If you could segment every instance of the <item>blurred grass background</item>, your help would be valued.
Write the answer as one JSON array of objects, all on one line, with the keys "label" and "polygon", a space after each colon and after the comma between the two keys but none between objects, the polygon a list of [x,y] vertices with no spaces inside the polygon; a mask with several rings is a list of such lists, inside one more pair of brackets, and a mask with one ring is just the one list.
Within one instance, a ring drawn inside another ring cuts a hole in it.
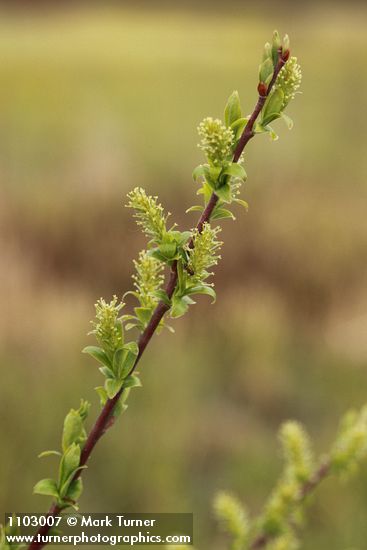
[{"label": "blurred grass background", "polygon": [[[132,260],[145,243],[123,205],[127,191],[138,184],[159,197],[182,228],[195,223],[194,214],[184,215],[185,209],[195,202],[195,187],[189,174],[200,160],[195,127],[205,115],[220,116],[228,94],[238,88],[245,111],[251,111],[256,97],[257,70],[262,48],[275,28],[290,34],[293,48],[303,67],[303,92],[288,110],[296,122],[291,134],[278,122],[279,142],[271,143],[263,135],[250,142],[245,159],[249,179],[242,196],[251,203],[248,214],[238,210],[238,221],[223,224],[223,261],[216,271],[217,303],[212,307],[204,297],[186,318],[175,323],[176,334],[156,336],[142,363],[144,389],[135,392],[123,420],[100,443],[85,474],[86,488],[81,503],[83,511],[194,511],[197,548],[222,547],[223,539],[215,532],[210,501],[218,488],[234,491],[257,513],[281,470],[275,431],[283,420],[291,417],[306,423],[319,451],[326,449],[333,438],[341,412],[366,401],[367,320],[366,123],[364,66],[367,60],[366,10],[360,5],[326,4],[250,6],[227,2],[225,10],[204,2],[199,7],[178,4],[72,9],[0,12],[0,203],[1,283],[0,354],[2,377],[0,388],[0,510],[45,511],[47,500],[30,494],[37,479],[53,475],[52,459],[36,460],[40,450],[57,447],[64,414],[83,396],[93,401],[91,423],[99,408],[92,388],[100,384],[100,375],[90,359],[81,355],[97,297],[123,293],[131,286]],[[346,485],[327,480],[314,503],[303,543],[304,550],[366,546],[367,472],[365,468],[357,479]]]}]

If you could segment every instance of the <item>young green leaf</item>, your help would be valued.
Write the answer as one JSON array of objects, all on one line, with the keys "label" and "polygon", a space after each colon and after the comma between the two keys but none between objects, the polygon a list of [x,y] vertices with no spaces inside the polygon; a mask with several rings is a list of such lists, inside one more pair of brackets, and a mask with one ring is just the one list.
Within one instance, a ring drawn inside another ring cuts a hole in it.
[{"label": "young green leaf", "polygon": [[275,30],[273,34],[272,45],[272,57],[274,68],[277,64],[279,54],[278,52],[282,45],[280,37],[278,31]]},{"label": "young green leaf", "polygon": [[243,131],[246,126],[249,119],[248,117],[244,118],[241,118],[232,123],[231,127],[235,135],[237,141],[240,137]]},{"label": "young green leaf", "polygon": [[226,183],[219,188],[215,190],[216,195],[224,202],[229,203],[232,201],[231,186],[227,183]]},{"label": "young green leaf", "polygon": [[213,304],[216,300],[216,293],[213,287],[208,285],[196,285],[198,286],[190,287],[188,288],[185,293],[187,295],[203,294],[212,297],[213,300]]},{"label": "young green leaf", "polygon": [[[81,404],[78,410],[72,409],[68,413],[65,418],[64,423],[62,439],[62,448],[64,452],[69,448],[72,443],[75,443],[79,445],[83,445],[86,438],[86,434],[83,423],[87,416],[89,411],[90,405],[87,401],[81,400]],[[108,367],[100,367],[106,369]]]},{"label": "young green leaf", "polygon": [[51,456],[57,456],[59,457],[63,455],[58,451],[54,450],[48,450],[41,452],[38,456],[38,458],[43,458]]},{"label": "young green leaf", "polygon": [[142,385],[140,378],[136,375],[131,375],[126,378],[125,379],[123,383],[123,388],[124,390],[128,388],[139,387],[143,386]]},{"label": "young green leaf", "polygon": [[114,409],[113,414],[114,418],[117,418],[127,410],[128,406],[128,405],[123,403],[120,398],[117,403]]},{"label": "young green leaf", "polygon": [[222,208],[216,208],[214,212],[211,217],[211,220],[230,219],[234,220],[236,219],[232,212],[226,209]]},{"label": "young green leaf", "polygon": [[126,357],[125,355],[124,362],[120,371],[120,379],[125,379],[126,377],[130,372],[133,368],[136,361],[136,354],[128,350],[127,349]]},{"label": "young green leaf", "polygon": [[149,323],[152,313],[152,308],[142,307],[137,307],[133,309],[137,317],[144,327],[145,326]]},{"label": "young green leaf", "polygon": [[80,447],[76,443],[72,443],[72,444],[64,453],[60,463],[59,472],[59,487],[61,496],[63,496],[61,490],[64,486],[66,482],[75,472],[79,466],[81,451]]},{"label": "young green leaf", "polygon": [[115,351],[113,359],[113,371],[116,378],[119,378],[118,374],[123,364],[124,358],[125,354],[126,356],[126,351],[122,348]]},{"label": "young green leaf", "polygon": [[127,323],[125,326],[125,330],[128,331],[134,328],[139,326],[139,324],[137,320],[135,322]]},{"label": "young green leaf", "polygon": [[292,118],[287,115],[284,112],[283,114],[282,112],[281,117],[284,121],[288,129],[291,130],[293,127],[293,122]]},{"label": "young green leaf", "polygon": [[107,395],[109,399],[113,399],[121,389],[123,382],[123,380],[113,379],[107,379],[105,382],[105,388]]},{"label": "young green leaf", "polygon": [[21,531],[20,527],[17,523],[16,516],[17,515],[13,514],[11,524],[8,523],[4,526],[0,524],[0,550],[19,550],[26,546],[23,544],[18,544],[13,542],[9,542],[9,540],[7,540],[7,536],[17,536],[21,535]]},{"label": "young green leaf", "polygon": [[264,60],[260,66],[259,71],[259,81],[262,83],[268,84],[273,76],[274,68],[272,60],[268,58]]},{"label": "young green leaf", "polygon": [[176,318],[180,317],[186,313],[190,304],[195,304],[195,302],[187,296],[174,296],[172,302],[172,307],[170,313],[172,318]]},{"label": "young green leaf", "polygon": [[262,116],[261,125],[265,126],[281,116],[282,109],[284,100],[284,93],[281,88],[277,88],[270,94],[265,103]]},{"label": "young green leaf", "polygon": [[105,405],[108,399],[108,396],[106,391],[104,387],[102,386],[98,386],[100,387],[96,387],[95,390],[97,393],[100,399],[100,403],[102,407]]},{"label": "young green leaf", "polygon": [[76,443],[79,444],[85,440],[85,432],[82,419],[78,413],[78,412],[72,409],[67,415],[65,419],[64,424],[62,439],[62,448],[64,452],[69,448],[72,443]]},{"label": "young green leaf", "polygon": [[194,181],[198,181],[197,180],[205,175],[205,170],[204,165],[198,165],[194,170],[192,176]]},{"label": "young green leaf", "polygon": [[198,212],[202,212],[204,209],[204,207],[199,205],[198,205],[190,207],[186,211],[186,213],[198,211]]},{"label": "young green leaf", "polygon": [[227,102],[224,115],[225,117],[225,123],[227,127],[230,126],[241,117],[241,109],[239,95],[237,91],[234,91],[230,96]]},{"label": "young green leaf", "polygon": [[162,243],[158,248],[162,258],[166,261],[170,261],[174,259],[177,251],[177,247],[176,243]]},{"label": "young green leaf", "polygon": [[83,489],[83,483],[81,478],[79,478],[73,481],[72,481],[68,488],[66,495],[66,498],[71,501],[76,502],[78,501],[82,493]]},{"label": "young green leaf", "polygon": [[36,494],[55,497],[58,498],[59,495],[57,485],[55,480],[51,479],[42,479],[34,486],[33,493]]},{"label": "young green leaf", "polygon": [[155,291],[154,295],[167,306],[170,307],[171,303],[171,301],[166,292],[167,291],[162,290],[159,290]]},{"label": "young green leaf", "polygon": [[247,175],[245,170],[242,165],[241,165],[237,163],[232,163],[226,167],[222,172],[224,175],[228,175],[232,177],[242,179],[240,180],[244,181],[247,179]]},{"label": "young green leaf", "polygon": [[249,206],[247,202],[239,198],[235,198],[234,201],[235,202],[240,205],[244,207],[246,211],[248,210]]},{"label": "young green leaf", "polygon": [[115,374],[114,374],[113,370],[107,367],[100,367],[99,370],[106,378],[114,378]]},{"label": "young green leaf", "polygon": [[82,351],[82,353],[85,353],[90,355],[99,362],[103,365],[108,366],[106,367],[111,367],[111,364],[109,359],[107,355],[102,348],[101,348],[97,346],[86,346]]},{"label": "young green leaf", "polygon": [[130,341],[132,342],[128,342],[124,345],[124,349],[130,351],[133,355],[137,356],[139,352],[139,348],[137,343],[134,341]]},{"label": "young green leaf", "polygon": [[177,245],[178,246],[183,246],[191,237],[191,231],[182,231],[184,232],[179,231],[175,231],[171,230],[168,234],[171,238]]}]

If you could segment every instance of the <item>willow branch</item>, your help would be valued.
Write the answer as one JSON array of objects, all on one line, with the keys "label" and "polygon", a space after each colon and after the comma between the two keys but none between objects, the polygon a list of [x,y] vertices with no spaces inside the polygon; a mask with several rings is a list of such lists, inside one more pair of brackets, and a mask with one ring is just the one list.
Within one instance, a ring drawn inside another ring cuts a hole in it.
[{"label": "willow branch", "polygon": [[264,106],[265,102],[271,91],[276,81],[278,74],[288,59],[289,53],[288,51],[287,56],[282,55],[282,49],[278,49],[278,61],[274,71],[273,76],[267,88],[260,85],[258,86],[259,96],[256,105],[246,125],[234,152],[233,162],[238,162],[243,151],[247,144],[255,135],[254,128],[255,123]]},{"label": "willow branch", "polygon": [[[303,484],[300,489],[297,503],[300,503],[306,499],[330,473],[331,466],[329,461],[324,461],[320,466],[315,472],[312,477]],[[272,536],[262,533],[256,537],[250,546],[250,550],[255,550],[266,547],[266,546],[273,538]]]},{"label": "willow branch", "polygon": [[[114,423],[113,411],[123,392],[122,388],[113,398],[107,400],[89,434],[81,453],[80,466],[85,466],[94,448],[99,440],[104,434]],[[255,135],[254,130],[254,125],[260,113],[281,69],[286,62],[279,49],[278,56],[278,61],[271,82],[264,93],[260,93],[255,107],[246,125],[234,152],[233,158],[233,162],[237,163],[244,149],[251,138]],[[162,301],[160,301],[152,315],[149,323],[140,337],[138,341],[139,352],[135,363],[130,373],[134,372],[145,350],[164,316],[169,311],[170,306]],[[213,192],[196,226],[197,230],[200,234],[205,223],[209,222],[214,209],[218,201],[218,196]],[[178,281],[177,262],[175,261],[172,266],[165,291],[169,299],[173,296]],[[54,516],[60,513],[61,509],[54,503],[49,510],[47,515]],[[38,550],[46,545],[44,543],[35,541],[28,548],[28,550]],[[37,535],[46,536],[50,528],[46,525],[38,530]],[[81,476],[82,470],[78,470],[74,477],[75,480]],[[193,242],[191,239],[189,246],[193,247]]]}]

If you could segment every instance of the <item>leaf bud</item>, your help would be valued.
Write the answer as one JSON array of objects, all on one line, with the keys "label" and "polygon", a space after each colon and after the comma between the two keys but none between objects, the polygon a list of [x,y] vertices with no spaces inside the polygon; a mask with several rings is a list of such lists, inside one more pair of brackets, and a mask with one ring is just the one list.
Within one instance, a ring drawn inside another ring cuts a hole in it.
[{"label": "leaf bud", "polygon": [[277,52],[281,46],[281,41],[280,36],[277,30],[275,30],[273,34],[272,42],[272,46]]},{"label": "leaf bud", "polygon": [[278,31],[274,31],[273,35],[272,44],[272,59],[274,67],[276,66],[278,61],[279,53],[281,53],[281,47],[282,49],[281,40]]},{"label": "leaf bud", "polygon": [[289,36],[290,35],[286,34],[283,39],[283,51],[285,51],[290,49],[290,41]]},{"label": "leaf bud", "polygon": [[283,50],[282,57],[281,55],[282,59],[283,62],[287,62],[290,56],[290,50],[288,49],[285,50]]},{"label": "leaf bud", "polygon": [[264,82],[260,82],[257,89],[260,97],[265,97],[267,93],[267,86]]},{"label": "leaf bud", "polygon": [[262,62],[262,63],[259,68],[259,81],[265,83],[269,83],[273,75],[274,69],[273,64],[270,58],[269,58]]},{"label": "leaf bud", "polygon": [[270,43],[268,42],[264,45],[264,49],[262,61],[264,61],[269,58],[271,59],[272,57],[272,48]]},{"label": "leaf bud", "polygon": [[237,91],[234,91],[230,96],[227,102],[225,109],[225,122],[226,126],[232,126],[230,125],[241,117],[241,109],[239,95]]}]

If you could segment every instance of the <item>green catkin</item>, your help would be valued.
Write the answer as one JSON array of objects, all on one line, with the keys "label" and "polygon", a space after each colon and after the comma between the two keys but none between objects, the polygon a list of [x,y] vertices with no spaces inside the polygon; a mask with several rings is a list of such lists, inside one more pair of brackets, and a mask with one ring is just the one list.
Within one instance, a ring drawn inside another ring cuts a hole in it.
[{"label": "green catkin", "polygon": [[234,135],[233,131],[225,126],[221,120],[210,117],[206,117],[198,126],[198,133],[201,138],[201,140],[198,146],[204,153],[211,164],[215,166],[221,166],[231,160],[234,141]]},{"label": "green catkin", "polygon": [[232,549],[235,550],[241,550],[248,539],[249,533],[249,523],[246,511],[237,498],[226,492],[219,492],[214,501],[214,512],[224,531],[228,533],[233,538]]},{"label": "green catkin", "polygon": [[117,296],[113,296],[113,299],[108,303],[102,298],[99,299],[95,305],[96,311],[96,317],[95,321],[91,321],[94,327],[90,334],[94,334],[101,347],[107,351],[113,352],[121,347],[122,343],[122,339],[121,324],[118,320],[120,310],[124,307],[123,303],[119,302]]},{"label": "green catkin", "polygon": [[279,436],[282,446],[287,468],[285,474],[287,478],[299,482],[305,482],[310,476],[314,467],[310,440],[308,435],[303,427],[300,423],[293,421],[288,421],[282,425]]},{"label": "green catkin", "polygon": [[294,533],[291,531],[277,538],[273,541],[267,546],[267,550],[298,550],[300,547],[299,543]]},{"label": "green catkin", "polygon": [[158,300],[155,293],[162,285],[164,281],[164,278],[162,272],[164,267],[163,263],[149,255],[147,251],[144,250],[139,253],[139,259],[133,261],[136,272],[132,277],[134,282],[135,291],[134,294],[139,301],[142,307],[151,308],[157,304]]},{"label": "green catkin", "polygon": [[297,62],[297,57],[291,57],[288,61],[283,67],[279,73],[273,90],[281,89],[284,95],[282,110],[287,106],[292,99],[294,99],[297,92],[300,87],[302,79],[302,74],[300,66]]},{"label": "green catkin", "polygon": [[220,231],[219,227],[212,228],[209,223],[205,223],[201,232],[195,230],[193,234],[193,247],[189,248],[188,253],[189,257],[188,264],[188,269],[192,274],[192,279],[196,282],[202,282],[212,274],[206,270],[216,265],[221,256],[218,253],[222,243],[217,240],[217,236]]},{"label": "green catkin", "polygon": [[333,469],[338,473],[344,476],[355,472],[358,467],[359,463],[367,457],[367,406],[364,406],[359,412],[353,411],[349,411],[344,417],[341,422],[338,437],[331,451],[331,464]]},{"label": "green catkin", "polygon": [[131,208],[135,210],[134,216],[136,219],[137,223],[142,229],[146,236],[156,242],[160,242],[167,231],[166,227],[166,223],[168,216],[164,214],[163,207],[158,202],[158,198],[147,195],[144,189],[137,187],[127,195],[129,200],[127,207]]}]

